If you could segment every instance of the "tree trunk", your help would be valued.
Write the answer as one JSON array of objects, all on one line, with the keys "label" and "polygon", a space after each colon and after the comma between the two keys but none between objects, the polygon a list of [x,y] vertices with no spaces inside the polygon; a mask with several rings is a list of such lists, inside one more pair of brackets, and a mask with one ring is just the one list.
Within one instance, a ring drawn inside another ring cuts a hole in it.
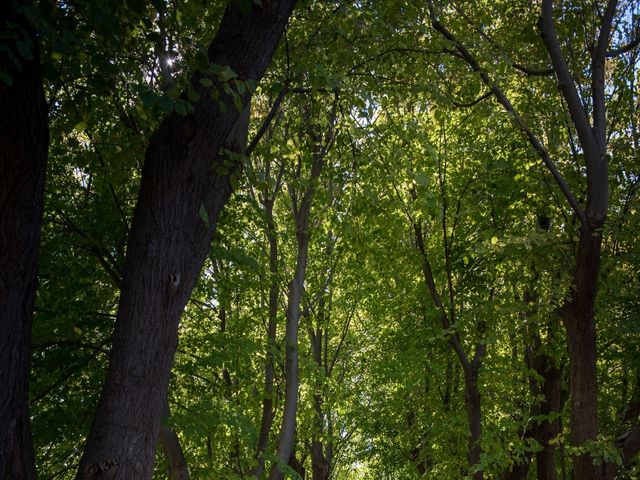
[{"label": "tree trunk", "polygon": [[[550,420],[544,421],[534,428],[533,437],[542,445],[542,450],[536,453],[537,477],[538,480],[557,480],[555,453],[556,455],[556,446],[548,442],[558,436],[561,430],[560,417]],[[562,371],[554,365],[553,359],[543,354],[540,360],[539,368],[536,368],[537,373],[543,378],[543,382],[541,390],[542,396],[542,401],[539,408],[539,414],[546,416],[554,414],[559,414],[562,403],[561,397]]]},{"label": "tree trunk", "polygon": [[172,480],[189,480],[189,469],[180,444],[180,440],[175,432],[164,424],[160,424],[160,442],[169,466],[169,478]]},{"label": "tree trunk", "polygon": [[3,42],[21,62],[21,69],[17,69],[4,52],[0,51],[0,71],[11,76],[11,86],[0,79],[0,328],[2,332],[0,336],[0,477],[8,479],[35,479],[34,457],[30,431],[28,388],[31,340],[31,328],[35,297],[38,247],[41,226],[44,184],[49,136],[47,110],[41,78],[38,40],[27,19],[14,9],[14,1],[0,2],[0,27],[4,33],[14,31],[27,35],[33,46],[30,51],[31,59],[25,59],[16,49],[16,45],[9,41]]},{"label": "tree trunk", "polygon": [[[590,119],[565,60],[555,31],[552,0],[543,0],[539,24],[542,38],[549,54],[561,92],[565,100],[584,154],[586,173],[587,199],[585,212],[578,212],[581,223],[580,238],[570,296],[562,310],[567,336],[570,365],[571,413],[570,421],[571,443],[576,446],[584,446],[585,442],[597,440],[597,398],[595,306],[601,254],[602,230],[607,216],[609,199],[608,184],[608,162],[607,157],[605,76],[606,54],[609,45],[612,25],[618,0],[609,0],[601,17],[595,48],[591,49],[591,94],[592,110]],[[603,478],[602,469],[594,464],[590,455],[586,453],[574,457],[574,476],[581,480],[595,480]]]},{"label": "tree trunk", "polygon": [[[202,74],[195,74],[191,87],[200,94],[200,100],[194,104],[194,111],[184,116],[172,114],[165,119],[151,138],[146,154],[140,190],[129,237],[119,306],[108,373],[78,472],[78,479],[148,479],[152,475],[154,455],[173,357],[177,344],[177,332],[179,320],[208,252],[218,216],[231,193],[230,172],[223,157],[217,155],[240,115],[231,97],[222,95],[226,108],[221,108],[211,95],[211,87],[204,87],[200,81]],[[252,5],[250,12],[244,14],[236,2],[231,2],[224,14],[219,30],[208,51],[209,62],[219,65],[228,65],[241,80],[262,78],[293,8],[294,0]],[[219,92],[224,88],[215,74],[210,79]],[[247,93],[243,99],[244,106],[250,101]]]},{"label": "tree trunk", "polygon": [[170,415],[170,411],[168,399],[166,399],[164,407],[163,417],[163,421],[160,426],[160,432],[159,437],[161,446],[168,465],[169,480],[189,480],[189,470],[179,438],[174,430],[167,426],[164,422]]},{"label": "tree trunk", "polygon": [[[572,444],[578,446],[597,438],[597,390],[596,357],[595,301],[597,290],[597,283],[600,259],[601,233],[592,228],[582,227],[573,286],[570,300],[563,308],[563,319],[566,327],[570,366],[571,414],[570,418],[571,432],[570,440]],[[585,453],[574,458],[574,477],[584,480],[595,480],[602,478],[589,453]]]},{"label": "tree trunk", "polygon": [[264,471],[265,461],[264,455],[268,442],[274,416],[273,403],[274,363],[275,363],[274,354],[277,330],[277,318],[279,291],[278,272],[278,245],[276,235],[276,229],[273,214],[274,199],[266,199],[263,203],[265,211],[267,227],[266,232],[269,244],[270,283],[269,288],[269,315],[267,341],[267,356],[265,368],[265,382],[261,424],[257,446],[256,457],[258,463],[252,474],[257,478],[261,478]]},{"label": "tree trunk", "polygon": [[330,469],[325,453],[324,442],[320,439],[324,429],[324,417],[322,409],[322,396],[319,394],[314,394],[314,405],[316,429],[312,443],[311,453],[312,459],[312,476],[313,480],[328,480]]},{"label": "tree trunk", "polygon": [[[467,414],[469,432],[468,443],[468,461],[469,467],[472,467],[480,462],[480,456],[482,452],[480,443],[481,437],[481,398],[477,383],[477,371],[471,367],[465,370],[465,403]],[[474,473],[472,478],[475,480],[482,480],[483,476],[483,472],[479,471]]]},{"label": "tree trunk", "polygon": [[327,153],[328,143],[326,148],[321,147],[319,138],[314,138],[314,150],[309,183],[304,192],[297,208],[298,200],[295,193],[295,189],[292,189],[293,210],[295,218],[297,246],[297,253],[294,277],[290,282],[286,315],[286,327],[285,340],[286,344],[285,363],[285,396],[283,418],[277,448],[277,459],[270,472],[269,480],[281,480],[285,477],[279,466],[288,463],[294,447],[293,443],[295,430],[299,380],[298,375],[298,331],[301,301],[304,288],[310,238],[309,231],[309,222],[312,200],[317,180],[321,173],[324,157]]},{"label": "tree trunk", "polygon": [[178,437],[175,431],[163,424],[161,424],[160,431],[160,440],[167,462],[169,469],[169,480],[189,480],[190,476],[189,475],[188,466]]},{"label": "tree trunk", "polygon": [[[292,453],[296,419],[299,380],[298,375],[298,325],[300,313],[300,306],[303,290],[307,262],[309,238],[307,229],[309,212],[308,211],[303,225],[298,224],[298,248],[295,275],[289,285],[289,291],[286,315],[286,328],[285,339],[286,343],[285,364],[285,400],[281,431],[279,437],[277,450],[278,460],[282,464],[287,464]],[[277,463],[273,467],[269,476],[269,480],[281,480],[285,477]]]}]

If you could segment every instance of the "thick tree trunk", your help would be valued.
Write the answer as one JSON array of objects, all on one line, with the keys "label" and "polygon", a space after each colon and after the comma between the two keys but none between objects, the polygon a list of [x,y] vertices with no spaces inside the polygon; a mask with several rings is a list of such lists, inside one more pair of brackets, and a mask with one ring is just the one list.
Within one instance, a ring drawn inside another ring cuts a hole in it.
[{"label": "thick tree trunk", "polygon": [[[480,456],[482,452],[480,441],[482,432],[481,421],[481,398],[477,383],[477,372],[474,368],[469,368],[469,373],[465,368],[465,405],[467,414],[469,434],[468,441],[468,461],[469,467],[472,467],[480,462]],[[473,480],[482,480],[484,474],[480,471],[473,474]]]},{"label": "thick tree trunk", "polygon": [[36,265],[41,224],[45,173],[48,147],[48,125],[47,110],[41,78],[36,35],[25,17],[14,10],[14,1],[0,2],[0,30],[26,34],[32,43],[31,58],[26,60],[9,40],[4,42],[21,62],[21,69],[17,69],[4,52],[0,50],[0,69],[11,77],[11,86],[0,79],[0,332],[0,450],[0,479],[36,479],[30,429],[28,387],[32,319],[36,288]]},{"label": "thick tree trunk", "polygon": [[[205,88],[199,80],[203,76],[199,74],[192,79],[192,86],[200,95],[200,100],[194,104],[194,112],[184,116],[173,114],[166,118],[152,137],[146,154],[141,186],[129,238],[119,307],[108,373],[78,472],[78,479],[147,479],[151,477],[155,449],[170,371],[177,342],[177,331],[179,320],[208,252],[218,216],[231,193],[230,174],[223,157],[217,155],[240,115],[229,96],[222,96],[227,107],[223,109],[211,98],[211,87]],[[229,66],[241,80],[262,78],[293,8],[294,0],[253,5],[248,13],[243,13],[236,1],[231,3],[224,14],[219,30],[208,51],[210,63]],[[223,90],[217,76],[211,76],[215,89]],[[246,94],[242,101],[246,104],[250,98]]]},{"label": "thick tree trunk", "polygon": [[[600,259],[601,239],[600,226],[596,228],[582,227],[571,299],[564,307],[562,316],[566,327],[570,366],[571,414],[570,418],[571,432],[570,440],[573,445],[583,445],[586,441],[597,439],[597,389],[596,354],[595,302]],[[602,478],[590,455],[586,453],[574,458],[574,477],[584,480],[596,480]]]}]

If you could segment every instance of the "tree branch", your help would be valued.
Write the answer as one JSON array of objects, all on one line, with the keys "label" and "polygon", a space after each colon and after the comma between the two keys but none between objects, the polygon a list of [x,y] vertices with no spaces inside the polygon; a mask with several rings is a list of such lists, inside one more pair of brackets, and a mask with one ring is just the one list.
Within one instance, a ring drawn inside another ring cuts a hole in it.
[{"label": "tree branch", "polygon": [[[435,15],[433,8],[433,4],[430,0],[429,7],[432,25],[435,29],[441,33],[444,38],[452,42],[456,47],[462,59],[467,62],[473,71],[477,73],[485,84],[495,96],[498,101],[511,115],[514,121],[524,135],[536,151],[551,174],[574,212],[583,224],[586,224],[587,218],[585,213],[572,193],[570,188],[558,170],[545,147],[527,126],[506,96],[498,86],[491,80],[486,71],[482,70],[475,58],[466,48],[444,25],[439,22]],[[588,118],[586,121],[588,127]]]},{"label": "tree branch", "polygon": [[629,43],[623,46],[616,49],[610,50],[606,52],[606,58],[614,58],[627,52],[632,50],[637,47],[640,43],[640,35],[634,39]]},{"label": "tree branch", "polygon": [[592,134],[591,127],[587,113],[580,98],[574,81],[561,50],[554,26],[553,17],[553,0],[543,0],[541,16],[538,23],[543,41],[550,56],[560,89],[567,103],[568,109],[575,127],[586,156],[590,156],[598,151],[597,145],[594,137]]}]

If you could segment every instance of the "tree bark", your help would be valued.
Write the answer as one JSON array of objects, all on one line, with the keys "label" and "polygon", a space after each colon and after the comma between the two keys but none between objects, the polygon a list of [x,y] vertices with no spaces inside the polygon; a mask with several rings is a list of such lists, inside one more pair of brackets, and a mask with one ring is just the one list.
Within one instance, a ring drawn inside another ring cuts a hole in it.
[{"label": "tree bark", "polygon": [[47,108],[41,78],[38,40],[26,17],[19,11],[27,2],[0,1],[0,27],[3,32],[14,32],[31,42],[30,58],[25,58],[17,50],[13,40],[3,42],[20,61],[22,67],[18,69],[0,49],[0,70],[11,77],[10,86],[0,79],[0,330],[0,470],[0,477],[8,479],[36,479],[30,428],[28,387],[31,341],[31,329],[36,290],[37,257],[42,216],[44,183],[49,139]]},{"label": "tree bark", "polygon": [[297,255],[294,276],[289,285],[289,289],[286,316],[286,327],[285,340],[286,344],[285,363],[285,396],[283,418],[277,448],[277,460],[270,472],[269,480],[283,480],[284,473],[279,466],[287,464],[292,454],[296,420],[299,381],[298,374],[298,332],[301,300],[304,288],[310,238],[309,231],[309,221],[312,200],[317,180],[320,175],[325,155],[328,151],[320,146],[320,139],[314,139],[315,150],[313,156],[311,171],[308,185],[298,204],[295,193],[292,189],[293,212],[295,217],[297,248]]},{"label": "tree bark", "polygon": [[267,340],[267,355],[265,369],[265,376],[264,395],[260,430],[257,444],[256,459],[258,463],[252,474],[257,478],[261,478],[264,471],[265,463],[264,453],[267,446],[274,416],[273,401],[274,366],[275,362],[274,353],[277,330],[277,317],[279,293],[278,268],[278,246],[273,212],[274,198],[268,198],[262,202],[265,210],[266,220],[266,233],[269,245],[269,263],[270,267],[269,294],[269,314]]},{"label": "tree bark", "polygon": [[[467,414],[469,432],[468,443],[468,461],[469,467],[472,467],[480,462],[480,456],[482,452],[480,441],[482,432],[481,419],[481,398],[477,383],[477,369],[469,366],[469,373],[465,368],[465,403]],[[472,478],[475,480],[482,480],[483,476],[482,470],[474,473]]]},{"label": "tree bark", "polygon": [[[146,153],[141,185],[128,242],[120,300],[108,373],[78,472],[78,479],[148,479],[152,475],[154,455],[173,357],[176,349],[178,323],[207,254],[219,214],[231,193],[230,178],[232,174],[223,155],[218,155],[240,114],[229,95],[220,95],[225,107],[212,99],[211,88],[223,92],[223,85],[216,74],[210,77],[213,87],[204,87],[200,81],[204,74],[196,74],[192,79],[192,88],[201,95],[192,112],[184,116],[172,114],[165,118],[152,137]],[[265,72],[296,0],[252,4],[249,13],[242,13],[238,2],[231,2],[224,14],[218,32],[208,50],[210,63],[230,67],[241,80],[259,80]],[[241,100],[245,106],[250,99],[247,92]]]},{"label": "tree bark", "polygon": [[[597,439],[597,395],[595,310],[601,254],[602,232],[608,209],[608,164],[606,156],[606,120],[604,75],[606,52],[609,44],[611,27],[617,4],[617,0],[609,0],[601,21],[596,47],[592,52],[591,70],[592,124],[581,101],[575,84],[562,53],[555,31],[553,16],[553,0],[543,0],[539,24],[542,38],[549,53],[562,95],[565,99],[584,154],[586,167],[587,198],[585,214],[581,221],[580,237],[570,297],[562,308],[562,315],[566,330],[570,364],[571,412],[570,420],[572,445],[579,446]],[[586,453],[574,457],[574,475],[581,480],[595,480],[603,478],[602,469],[594,464],[590,454]]]},{"label": "tree bark", "polygon": [[[561,396],[562,372],[554,363],[552,358],[541,353],[534,367],[543,380],[540,390],[543,397],[537,414],[547,416],[560,413],[562,402]],[[534,427],[532,437],[542,446],[542,450],[536,453],[537,480],[557,480],[555,455],[556,449],[555,445],[548,443],[561,432],[560,417],[554,419],[543,421]]]},{"label": "tree bark", "polygon": [[160,440],[163,451],[167,461],[169,472],[169,476],[170,480],[189,480],[190,476],[189,475],[188,466],[178,437],[175,431],[163,424],[160,425]]}]

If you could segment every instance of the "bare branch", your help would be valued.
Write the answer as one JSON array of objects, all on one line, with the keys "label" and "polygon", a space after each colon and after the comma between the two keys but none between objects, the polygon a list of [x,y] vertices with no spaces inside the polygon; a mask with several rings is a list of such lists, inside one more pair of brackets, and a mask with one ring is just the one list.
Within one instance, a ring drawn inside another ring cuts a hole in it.
[{"label": "bare branch", "polygon": [[459,101],[452,100],[452,104],[456,107],[461,108],[468,108],[472,107],[476,105],[482,101],[492,96],[494,94],[490,91],[489,91],[472,101],[467,103],[457,102]]},{"label": "bare branch", "polygon": [[244,152],[247,157],[253,152],[259,142],[266,132],[271,122],[277,113],[284,98],[289,91],[289,87],[285,86],[279,93],[275,100],[269,113],[263,122],[258,131]]},{"label": "bare branch", "polygon": [[628,52],[636,48],[640,43],[640,35],[626,45],[623,46],[616,49],[610,50],[606,52],[606,58],[614,58],[618,56]]},{"label": "bare branch", "polygon": [[517,63],[513,63],[512,66],[514,68],[529,76],[545,76],[552,75],[554,72],[553,68],[546,69],[542,70],[526,67],[521,64]]}]

